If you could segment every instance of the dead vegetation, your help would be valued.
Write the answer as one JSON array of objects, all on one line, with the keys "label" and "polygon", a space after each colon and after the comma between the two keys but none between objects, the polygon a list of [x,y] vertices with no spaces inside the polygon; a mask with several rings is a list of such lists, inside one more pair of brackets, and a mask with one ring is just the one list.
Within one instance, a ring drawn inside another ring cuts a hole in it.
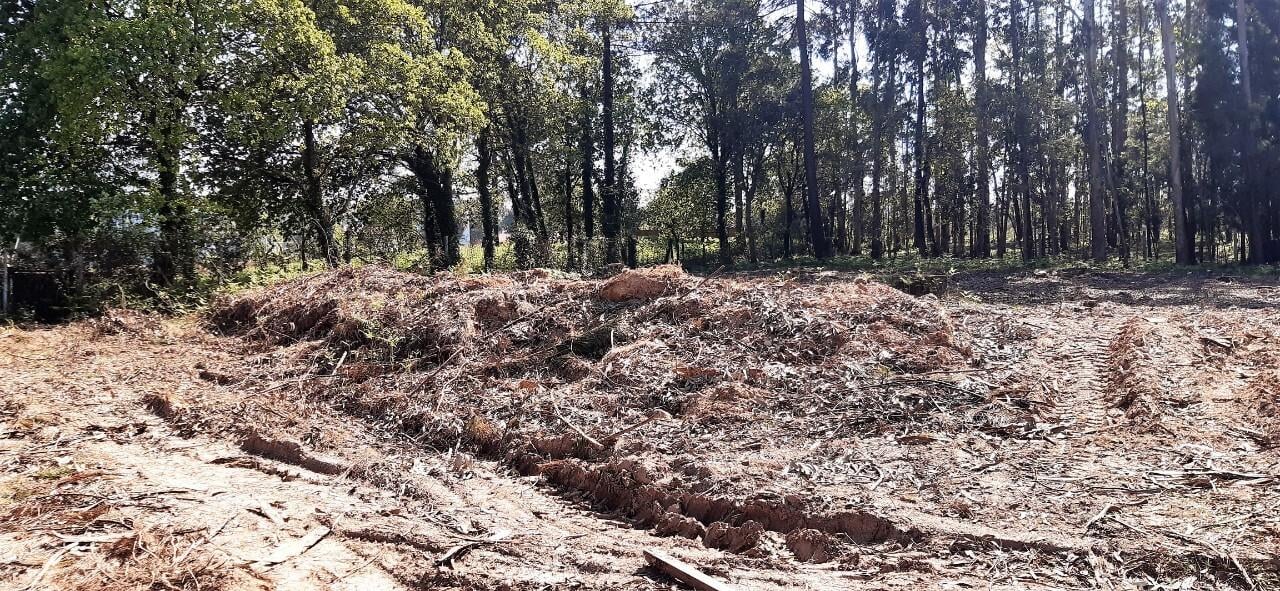
[{"label": "dead vegetation", "polygon": [[[27,552],[14,554],[3,570],[34,571],[25,581],[25,589],[61,588],[109,591],[164,589],[216,590],[232,579],[252,580],[248,572],[204,547],[211,533],[204,528],[183,528],[156,516],[180,498],[184,490],[148,491],[131,490],[127,477],[101,467],[93,459],[59,455],[49,457],[35,449],[24,456],[27,462],[6,474],[0,488],[0,539],[23,542],[9,549],[23,548]],[[55,439],[42,449],[62,452]]]},{"label": "dead vegetation", "polygon": [[[772,432],[780,449],[806,445],[803,436],[839,423],[842,435],[906,433],[942,427],[951,411],[985,401],[983,385],[919,375],[965,369],[972,356],[965,334],[956,330],[936,299],[918,299],[870,280],[828,284],[776,279],[746,281],[692,278],[673,268],[625,272],[603,282],[553,278],[537,271],[508,278],[417,277],[375,267],[316,276],[240,298],[215,310],[209,321],[221,330],[277,345],[306,339],[318,346],[295,372],[300,390],[356,415],[389,423],[435,449],[465,449],[504,461],[525,474],[537,474],[664,533],[696,538],[721,522],[734,530],[710,539],[711,545],[750,549],[736,532],[761,526],[783,534],[806,525],[868,542],[904,538],[888,526],[815,508],[783,511],[773,503],[751,499],[757,491],[777,484],[736,469],[732,473],[684,459],[718,455],[717,464],[749,465],[758,455],[751,439]],[[715,502],[717,510],[699,511],[698,502]],[[653,420],[655,412],[677,420]]]},{"label": "dead vegetation", "polygon": [[[402,584],[464,589],[515,588],[653,588],[667,577],[732,581],[749,588],[846,587],[857,581],[897,580],[909,588],[934,588],[942,580],[996,581],[1016,587],[1270,588],[1278,583],[1274,484],[1280,474],[1274,443],[1278,342],[1273,326],[1233,310],[1190,316],[1192,309],[1116,304],[1080,285],[1060,304],[993,305],[962,289],[917,298],[862,276],[690,277],[674,268],[627,272],[599,281],[538,271],[495,277],[421,276],[365,267],[324,273],[221,302],[202,321],[224,338],[163,324],[110,332],[88,325],[59,336],[20,332],[8,351],[46,351],[8,362],[24,377],[41,358],[68,358],[76,372],[40,375],[75,392],[113,391],[95,376],[99,365],[159,356],[149,383],[116,366],[128,384],[147,384],[125,400],[156,415],[179,437],[217,436],[235,446],[205,462],[216,470],[249,470],[290,486],[311,479],[369,486],[393,498],[390,506],[350,499],[350,509],[299,522],[269,545],[284,548],[335,537],[367,548],[351,567],[390,574]],[[134,521],[83,526],[73,535],[132,538],[131,554],[109,543],[82,544],[50,566],[47,580],[60,587],[89,586],[87,573],[108,573],[125,588],[145,580],[163,587],[292,588],[277,578],[202,541],[217,524],[185,529],[154,514],[175,509],[170,491],[153,507],[130,508],[127,494],[90,492],[123,503]],[[69,407],[44,408],[5,406],[1,417],[33,445],[75,446],[57,438]],[[9,530],[54,532],[92,504],[89,497],[66,496],[67,506],[32,509],[49,519]],[[79,468],[42,480],[31,474],[0,498],[40,499]],[[658,560],[637,579],[642,547],[678,554],[680,566]],[[36,539],[46,558],[66,545],[50,532]],[[279,528],[278,509],[252,503],[249,511]],[[61,487],[99,487],[119,479],[87,476]],[[537,566],[551,547],[565,550],[553,565]],[[43,563],[14,566],[27,581]]]}]

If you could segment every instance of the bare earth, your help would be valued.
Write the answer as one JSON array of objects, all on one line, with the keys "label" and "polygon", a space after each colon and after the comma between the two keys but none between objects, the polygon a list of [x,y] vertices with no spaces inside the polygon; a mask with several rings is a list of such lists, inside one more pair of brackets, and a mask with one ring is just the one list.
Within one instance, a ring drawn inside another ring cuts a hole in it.
[{"label": "bare earth", "polygon": [[913,298],[862,277],[836,273],[699,278],[658,270],[634,286],[529,273],[508,279],[417,279],[373,270],[331,273],[220,304],[210,315],[161,320],[124,312],[62,327],[0,330],[0,589],[683,589],[644,560],[644,549],[660,549],[739,589],[1280,589],[1280,285],[1274,280],[1203,274],[1141,275],[1068,271],[959,275],[943,298]]}]

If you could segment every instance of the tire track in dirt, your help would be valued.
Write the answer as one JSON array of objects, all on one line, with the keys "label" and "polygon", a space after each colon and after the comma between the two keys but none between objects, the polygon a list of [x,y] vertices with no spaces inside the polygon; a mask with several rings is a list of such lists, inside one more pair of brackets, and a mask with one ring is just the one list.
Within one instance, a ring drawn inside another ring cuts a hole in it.
[{"label": "tire track in dirt", "polygon": [[1078,437],[1098,432],[1108,427],[1107,372],[1111,361],[1108,349],[1119,330],[1120,321],[1107,312],[1102,315],[1096,310],[1081,316],[1076,306],[1059,305],[1051,314],[1046,314],[1043,306],[1016,307],[1018,315],[1044,331],[1029,355],[1034,361],[1034,367],[1045,376],[1062,376],[1065,380],[1052,384],[1058,395],[1057,407],[1074,411],[1076,424],[1071,434]]},{"label": "tire track in dirt", "polygon": [[1071,391],[1080,393],[1075,399],[1067,403],[1076,408],[1080,409],[1084,434],[1092,433],[1107,427],[1109,423],[1108,416],[1110,406],[1107,400],[1106,374],[1111,362],[1109,347],[1119,330],[1118,322],[1098,322],[1097,318],[1093,317],[1094,322],[1087,335],[1077,334],[1084,337],[1083,341],[1076,341],[1077,353],[1074,360],[1077,364],[1075,374],[1078,378],[1079,389]]}]

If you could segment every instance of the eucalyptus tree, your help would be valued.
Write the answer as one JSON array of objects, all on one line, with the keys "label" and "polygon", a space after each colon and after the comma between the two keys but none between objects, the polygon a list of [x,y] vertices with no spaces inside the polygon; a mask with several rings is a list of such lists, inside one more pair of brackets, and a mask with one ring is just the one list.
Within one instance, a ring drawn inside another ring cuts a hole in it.
[{"label": "eucalyptus tree", "polygon": [[809,233],[815,257],[822,259],[832,256],[831,246],[823,221],[820,202],[816,159],[814,122],[815,121],[811,61],[804,0],[796,0],[796,10],[795,35],[800,56],[800,92],[804,158],[805,162],[805,205],[809,226]]},{"label": "eucalyptus tree", "polygon": [[871,156],[872,165],[871,178],[872,191],[870,224],[868,230],[870,237],[870,256],[877,261],[885,254],[885,215],[891,200],[885,193],[892,189],[893,176],[888,174],[896,165],[892,153],[896,148],[894,141],[901,115],[899,108],[898,85],[899,59],[909,42],[909,35],[901,20],[894,0],[874,0],[866,7],[865,36],[872,55],[873,92],[876,96],[872,111]]},{"label": "eucalyptus tree", "polygon": [[1101,133],[1098,100],[1098,83],[1097,60],[1098,44],[1094,0],[1084,0],[1083,11],[1083,35],[1086,46],[1085,61],[1086,76],[1085,81],[1085,92],[1086,142],[1088,153],[1088,177],[1090,222],[1091,226],[1090,251],[1092,259],[1096,262],[1105,261],[1107,254],[1105,204],[1102,155],[1101,154]]},{"label": "eucalyptus tree", "polygon": [[989,131],[990,103],[987,76],[987,59],[989,34],[987,0],[976,0],[973,15],[974,95],[975,123],[976,195],[975,203],[976,215],[973,254],[985,258],[991,256],[990,227],[991,164]]},{"label": "eucalyptus tree", "polygon": [[1170,193],[1173,207],[1176,253],[1176,263],[1181,264],[1191,264],[1193,260],[1187,232],[1181,180],[1181,128],[1178,91],[1175,71],[1177,60],[1172,22],[1169,12],[1168,0],[1156,0],[1156,8],[1161,32],[1167,93],[1167,111],[1169,134],[1169,145]]},{"label": "eucalyptus tree", "polygon": [[654,53],[655,80],[662,100],[663,116],[695,138],[711,159],[714,184],[716,228],[721,265],[732,264],[733,254],[729,239],[731,169],[739,146],[737,122],[742,120],[742,94],[751,74],[759,65],[759,56],[780,52],[784,43],[782,23],[762,17],[760,3],[755,0],[674,0],[654,5],[646,16],[652,24],[646,40],[647,48]]}]

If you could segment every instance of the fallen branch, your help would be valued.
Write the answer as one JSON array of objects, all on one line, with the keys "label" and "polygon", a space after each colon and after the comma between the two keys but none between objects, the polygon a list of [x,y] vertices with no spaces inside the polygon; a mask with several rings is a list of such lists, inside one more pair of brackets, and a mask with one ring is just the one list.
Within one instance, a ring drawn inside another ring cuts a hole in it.
[{"label": "fallen branch", "polygon": [[61,560],[63,556],[73,548],[76,544],[69,544],[56,552],[46,561],[27,586],[25,590],[30,591],[39,588],[39,584],[50,569]]},{"label": "fallen branch", "polygon": [[1115,505],[1108,502],[1097,514],[1087,521],[1084,527],[1086,534],[1094,524],[1107,516],[1109,512],[1115,509]]},{"label": "fallen branch", "polygon": [[511,534],[509,530],[497,530],[488,538],[480,540],[474,539],[460,545],[452,547],[436,561],[437,566],[451,568],[454,561],[471,550],[481,545],[497,543],[507,541]]},{"label": "fallen branch", "polygon": [[595,447],[602,449],[607,448],[604,444],[589,435],[584,431],[572,423],[557,410],[555,413],[557,418],[583,439]]},{"label": "fallen branch", "polygon": [[259,567],[269,567],[279,564],[304,553],[324,539],[332,531],[327,527],[319,526],[310,530],[300,538],[282,543],[273,551],[269,557],[256,563]]},{"label": "fallen branch", "polygon": [[667,412],[661,409],[655,409],[650,413],[646,419],[638,423],[615,432],[604,438],[604,441],[613,441],[626,434],[634,431],[652,422],[659,420],[672,419],[671,415]]}]

